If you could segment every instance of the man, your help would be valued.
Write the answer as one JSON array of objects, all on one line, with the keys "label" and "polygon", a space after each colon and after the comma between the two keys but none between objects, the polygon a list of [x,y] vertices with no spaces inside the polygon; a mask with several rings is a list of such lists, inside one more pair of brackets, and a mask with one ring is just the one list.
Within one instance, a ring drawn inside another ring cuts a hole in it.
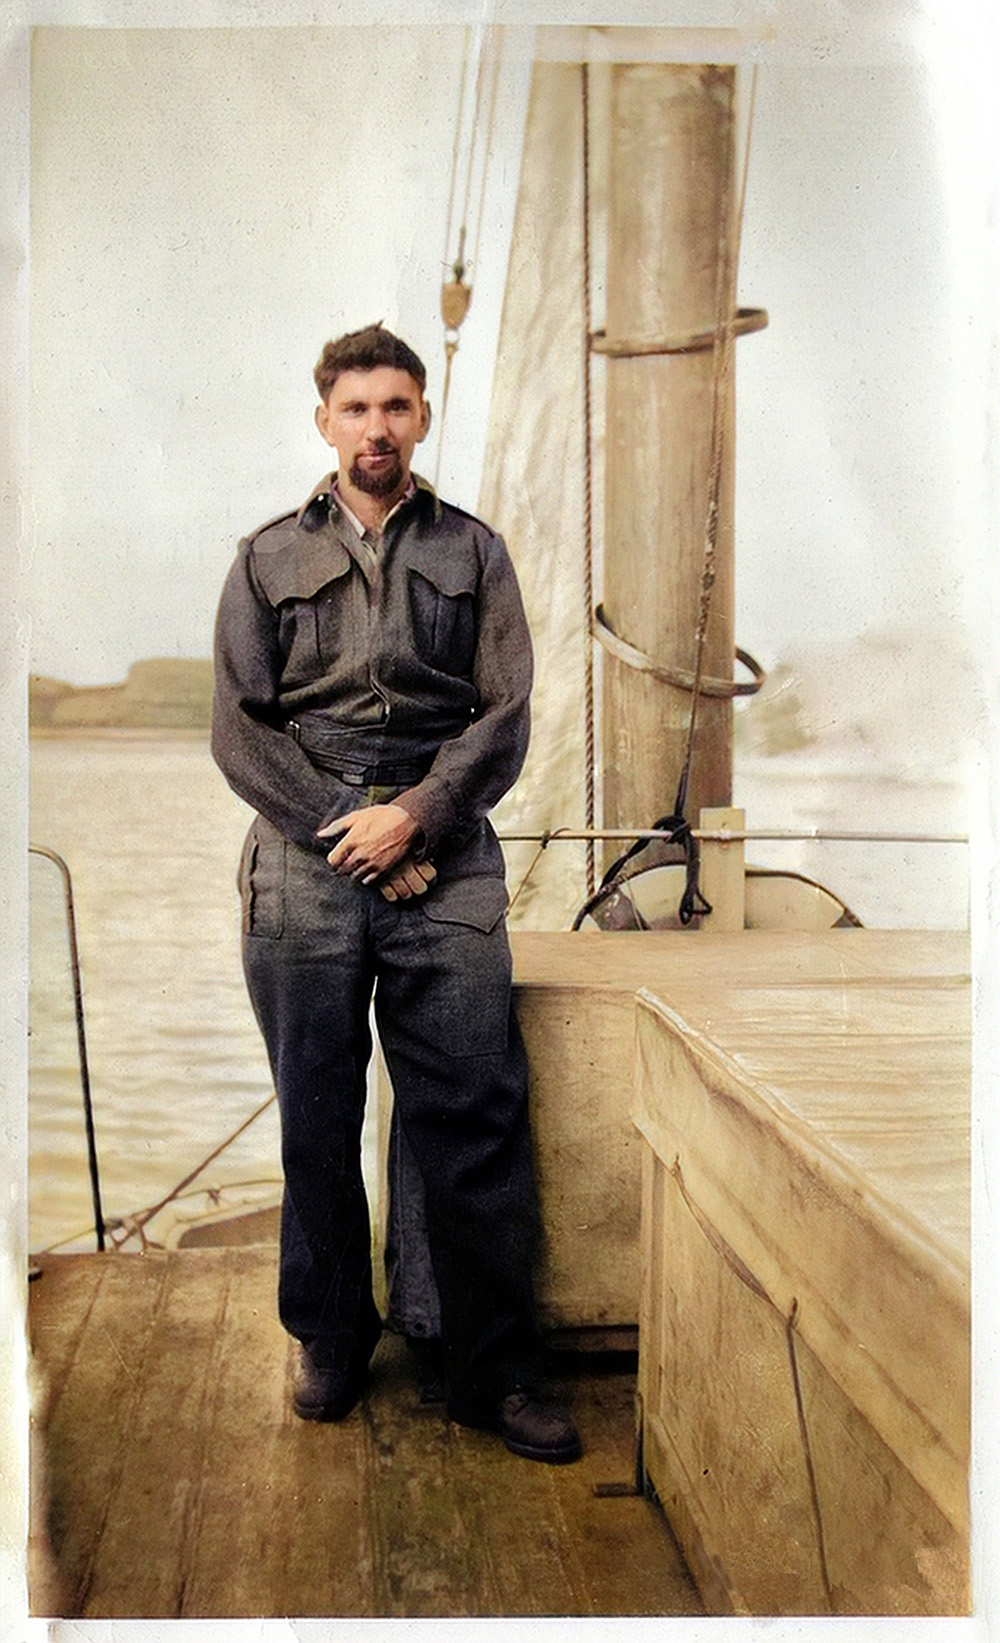
[{"label": "man", "polygon": [[534,1325],[530,1269],[538,1216],[531,1170],[524,1051],[512,1011],[502,854],[485,814],[515,780],[527,748],[531,645],[512,567],[501,539],[480,521],[438,500],[430,486],[411,474],[411,459],[430,426],[424,365],[406,344],[376,325],[328,343],[316,368],[317,427],[340,461],[297,514],[284,515],[245,540],[223,590],[217,623],[213,753],[233,788],[257,809],[241,862],[245,970],[255,1011],[266,1041],[281,1108],[284,1171],[279,1298],[281,1322],[302,1344],[294,1407],[303,1418],[341,1420],[358,1401],[382,1326],[372,1298],[369,1215],[359,1164],[372,998],[400,1121],[424,1185],[429,1240],[440,1301],[449,1415],[463,1424],[495,1430],[514,1452],[543,1461],[573,1460],[581,1448],[573,1423],[538,1397],[539,1352]]}]

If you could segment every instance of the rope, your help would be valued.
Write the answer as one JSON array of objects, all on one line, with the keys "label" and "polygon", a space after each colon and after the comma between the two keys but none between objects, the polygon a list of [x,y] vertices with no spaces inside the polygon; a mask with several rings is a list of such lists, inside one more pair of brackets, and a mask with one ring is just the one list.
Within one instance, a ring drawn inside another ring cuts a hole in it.
[{"label": "rope", "polygon": [[[592,613],[594,609],[593,544],[592,406],[591,399],[591,313],[590,181],[589,128],[589,65],[585,60],[581,65],[582,134],[582,256],[584,468],[583,559],[584,641],[585,791],[585,825],[593,829],[595,820],[595,776],[596,754],[594,655],[591,633]],[[586,888],[588,898],[593,895],[596,881],[594,840],[588,840],[586,846]]]},{"label": "rope", "polygon": [[469,140],[465,187],[462,212],[462,224],[467,225],[469,217],[469,206],[471,195],[473,168],[476,145],[476,134],[483,92],[484,67],[490,36],[492,31],[489,27],[485,32],[481,31],[478,45],[473,117]]},{"label": "rope", "polygon": [[[471,304],[472,288],[466,277],[469,266],[466,259],[470,204],[477,151],[482,154],[472,265],[476,265],[484,212],[485,196],[499,81],[501,28],[490,25],[479,33],[476,76],[473,97],[457,254],[450,265],[451,280],[445,282],[441,294],[441,308],[445,329],[445,369],[434,480],[435,487],[439,485],[454,358],[459,348],[459,329]],[[443,264],[447,268],[458,187],[462,130],[465,111],[471,31],[466,27],[461,83],[453,149]],[[487,73],[490,78],[489,99],[485,136],[482,141],[482,115]]]},{"label": "rope", "polygon": [[[683,815],[686,809],[699,701],[705,639],[716,572],[716,554],[725,422],[724,393],[731,339],[729,334],[733,303],[731,292],[732,274],[729,247],[729,223],[731,196],[730,172],[727,166],[720,211],[716,269],[716,327],[713,341],[711,451],[708,497],[706,506],[704,555],[695,639],[694,677],[685,751],[674,807],[676,814]],[[734,126],[734,77],[730,77],[727,116],[730,134]]]},{"label": "rope", "polygon": [[[715,578],[719,506],[727,404],[726,389],[731,370],[734,335],[735,288],[744,214],[757,78],[756,64],[753,70],[743,166],[732,256],[729,250],[729,223],[731,192],[728,168],[720,213],[717,267],[716,329],[713,347],[711,461],[705,528],[705,550],[695,643],[694,680],[685,754],[673,810],[682,817],[686,809],[699,701],[705,639]],[[727,113],[730,133],[735,128],[735,78],[730,79]]]},{"label": "rope", "polygon": [[435,469],[434,484],[435,490],[439,488],[441,464],[444,442],[445,424],[451,383],[452,363],[458,347],[457,338],[451,340],[446,334],[445,345],[446,364],[442,396],[441,414],[439,421],[439,435]]},{"label": "rope", "polygon": [[126,1238],[137,1233],[144,1244],[143,1228],[161,1209],[181,1195],[184,1191],[201,1173],[248,1129],[277,1099],[273,1093],[224,1140],[217,1146],[167,1194],[151,1206],[132,1215],[108,1222],[109,1228],[125,1229]]},{"label": "rope", "polygon": [[507,911],[508,916],[513,909],[552,839],[559,835],[545,831],[541,836],[538,847],[514,894],[509,901]]},{"label": "rope", "polygon": [[499,30],[491,26],[489,37],[489,51],[491,59],[491,76],[490,97],[486,127],[486,139],[483,149],[483,158],[476,226],[471,262],[473,268],[477,267],[478,253],[483,221],[489,157],[492,145],[499,80],[500,58]]},{"label": "rope", "polygon": [[448,249],[451,242],[451,236],[459,158],[462,117],[464,109],[469,57],[470,29],[467,25],[464,31],[464,45],[458,103],[458,116],[455,127],[449,187],[449,198],[445,232],[444,251],[442,266],[448,266]]}]

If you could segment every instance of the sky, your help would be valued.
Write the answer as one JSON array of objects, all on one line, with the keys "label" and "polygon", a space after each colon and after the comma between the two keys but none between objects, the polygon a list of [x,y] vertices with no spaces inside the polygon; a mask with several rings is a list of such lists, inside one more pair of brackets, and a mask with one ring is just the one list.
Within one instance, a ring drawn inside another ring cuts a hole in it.
[{"label": "sky", "polygon": [[[30,372],[24,595],[31,669],[83,684],[112,681],[144,655],[207,656],[219,586],[239,536],[304,499],[327,465],[313,423],[312,365],[326,336],[379,317],[404,332],[428,361],[431,399],[440,409],[444,355],[438,290],[451,254],[445,235],[453,148],[466,155],[460,100],[465,27],[427,22],[411,26],[196,29],[43,28],[35,32],[31,65]],[[737,501],[738,640],[772,665],[788,648],[896,626],[976,644],[983,569],[967,485],[984,404],[970,333],[980,292],[970,275],[987,185],[969,186],[976,104],[957,41],[914,5],[895,8],[913,24],[838,36],[833,22],[849,8],[826,6],[826,50],[810,55],[807,31],[775,24],[761,49],[741,260],[740,300],[769,309],[770,328],[738,349]],[[475,152],[473,298],[454,369],[441,461],[441,491],[465,507],[476,509],[530,74],[533,29],[507,28],[484,187]],[[434,472],[440,419],[419,459]],[[698,9],[725,19],[731,6]]]}]

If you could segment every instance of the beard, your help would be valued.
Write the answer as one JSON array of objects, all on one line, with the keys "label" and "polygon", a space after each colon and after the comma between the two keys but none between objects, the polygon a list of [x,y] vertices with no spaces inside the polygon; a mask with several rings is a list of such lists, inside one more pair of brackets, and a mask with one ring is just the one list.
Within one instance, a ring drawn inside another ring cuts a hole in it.
[{"label": "beard", "polygon": [[396,459],[390,467],[378,472],[368,472],[356,458],[350,470],[350,482],[359,490],[371,496],[382,497],[390,495],[404,483],[404,471],[396,453],[389,451],[381,452],[377,454],[396,455]]}]

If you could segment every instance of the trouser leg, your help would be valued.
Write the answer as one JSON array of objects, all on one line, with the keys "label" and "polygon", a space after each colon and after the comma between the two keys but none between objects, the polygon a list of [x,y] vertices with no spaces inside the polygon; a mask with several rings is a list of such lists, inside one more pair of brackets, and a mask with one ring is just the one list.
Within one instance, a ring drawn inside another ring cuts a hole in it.
[{"label": "trouser leg", "polygon": [[379,977],[376,993],[376,1018],[392,1081],[400,1122],[424,1182],[428,1233],[439,1293],[450,1398],[458,1406],[490,1398],[538,1376],[539,1352],[534,1326],[531,1269],[539,1231],[528,1116],[526,1059],[512,1006],[509,945],[502,922],[488,930],[432,919],[422,907],[405,907],[383,921],[377,944]]},{"label": "trouser leg", "polygon": [[385,1233],[385,1261],[390,1321],[411,1339],[437,1341],[441,1335],[440,1303],[429,1246],[423,1182],[410,1146],[400,1124],[398,1111],[394,1103],[391,1116],[387,1156],[387,1209]]},{"label": "trouser leg", "polygon": [[[266,1042],[280,1107],[285,1188],[282,1206],[278,1312],[286,1329],[301,1341],[319,1347],[334,1364],[346,1364],[357,1341],[367,1342],[378,1321],[373,1302],[369,1215],[361,1168],[361,1136],[371,1044],[368,1016],[373,974],[362,900],[354,885],[332,873],[325,861],[286,845],[274,830],[257,821],[256,894],[244,942],[245,971],[253,1005]],[[270,881],[281,878],[280,897]]]}]

